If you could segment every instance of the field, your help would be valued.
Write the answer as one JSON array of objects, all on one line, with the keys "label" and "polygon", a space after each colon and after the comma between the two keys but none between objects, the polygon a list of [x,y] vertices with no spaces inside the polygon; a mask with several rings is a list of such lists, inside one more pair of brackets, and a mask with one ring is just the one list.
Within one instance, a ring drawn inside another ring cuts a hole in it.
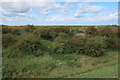
[{"label": "field", "polygon": [[18,27],[13,27],[3,26],[2,33],[3,38],[2,61],[2,77],[5,78],[118,78],[118,46],[119,48],[118,42],[118,38],[119,38],[118,34],[120,31],[118,30],[118,26],[99,26],[88,27],[90,26],[82,27],[54,27],[56,26],[48,27],[41,27],[30,25],[26,25],[28,26]]}]

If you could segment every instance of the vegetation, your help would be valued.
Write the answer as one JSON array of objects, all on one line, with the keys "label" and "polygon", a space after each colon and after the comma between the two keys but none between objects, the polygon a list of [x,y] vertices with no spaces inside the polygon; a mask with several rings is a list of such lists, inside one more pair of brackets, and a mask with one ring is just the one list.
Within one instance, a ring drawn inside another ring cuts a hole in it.
[{"label": "vegetation", "polygon": [[[19,77],[26,78],[53,78],[78,77],[85,77],[83,78],[94,77],[99,78],[101,77],[106,78],[110,77],[113,78],[117,78],[117,59],[118,53],[117,48],[119,47],[118,42],[118,37],[119,39],[118,32],[119,34],[118,27],[118,26],[101,26],[92,27],[94,26],[88,27],[77,27],[58,26],[48,27],[39,27],[32,25],[26,25],[28,26],[17,27],[3,26],[2,36],[3,36],[2,40],[3,48],[2,52],[3,62],[3,68],[2,66],[3,74],[3,78],[21,78]],[[105,70],[107,68],[111,70],[111,73],[109,70]],[[105,71],[103,72],[100,70],[104,70]],[[105,73],[106,75],[101,75]],[[107,76],[108,71],[109,72],[109,73]],[[95,75],[93,74],[98,73]]]}]

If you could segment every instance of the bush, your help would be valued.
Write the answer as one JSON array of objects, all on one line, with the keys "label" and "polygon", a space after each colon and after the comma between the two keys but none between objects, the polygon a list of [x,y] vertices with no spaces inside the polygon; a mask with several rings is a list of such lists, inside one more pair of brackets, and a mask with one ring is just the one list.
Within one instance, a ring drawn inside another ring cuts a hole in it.
[{"label": "bush", "polygon": [[63,33],[59,33],[58,37],[56,37],[52,43],[49,47],[49,48],[51,52],[52,53],[59,54],[63,54],[76,53],[80,53],[78,52],[82,53],[84,47],[82,46],[84,46],[85,38],[79,37],[75,37],[77,36],[72,37],[72,38],[67,35],[68,34]]},{"label": "bush", "polygon": [[75,35],[75,31],[71,28],[70,29],[69,27],[68,32],[67,34],[71,37],[73,37]]},{"label": "bush", "polygon": [[3,34],[2,39],[2,44],[4,48],[10,47],[10,45],[14,44],[16,40],[12,34]]},{"label": "bush", "polygon": [[58,36],[58,33],[51,31],[52,32],[48,32],[50,33],[48,34],[50,39],[53,40]]},{"label": "bush", "polygon": [[32,33],[32,35],[39,37],[41,37],[40,32],[40,30],[38,28],[36,31],[35,29]]},{"label": "bush", "polygon": [[50,49],[52,55],[53,54],[55,53],[56,54],[64,54],[65,49],[66,45],[65,47],[66,42],[65,39],[64,39],[61,37],[56,37],[55,39],[48,48]]},{"label": "bush", "polygon": [[12,34],[20,35],[21,33],[19,29],[13,29],[12,32]]},{"label": "bush", "polygon": [[36,55],[37,56],[42,55],[43,47],[42,49],[43,46],[41,42],[41,38],[40,40],[39,38],[32,35],[28,36],[26,36],[26,37],[20,40],[14,45],[13,44],[12,49],[17,49],[15,50],[22,51],[22,52],[27,54],[30,55]]},{"label": "bush", "polygon": [[32,33],[36,28],[35,29],[34,25],[26,25],[25,30],[27,32],[28,32]]},{"label": "bush", "polygon": [[68,30],[66,28],[60,27],[59,28],[55,28],[54,31],[54,32],[61,33],[68,33]]},{"label": "bush", "polygon": [[105,37],[105,42],[106,40],[105,44],[107,44],[107,48],[117,48],[118,46],[118,28],[116,27],[103,27],[99,29],[99,35]]},{"label": "bush", "polygon": [[6,27],[2,27],[2,33],[5,34],[13,32],[12,31],[10,28]]},{"label": "bush", "polygon": [[94,36],[98,35],[98,31],[97,27],[89,27],[86,29],[86,33],[90,35]]},{"label": "bush", "polygon": [[103,55],[103,54],[105,51],[106,45],[104,41],[104,38],[99,36],[98,37],[94,37],[89,39],[85,44],[84,49],[85,47],[84,51],[85,49],[85,53],[86,55],[95,56],[99,56]]},{"label": "bush", "polygon": [[83,53],[84,51],[84,45],[86,41],[86,37],[82,35],[73,35],[75,36],[71,38],[68,45],[68,49],[70,52],[71,53]]},{"label": "bush", "polygon": [[100,36],[106,37],[110,37],[114,38],[116,36],[117,37],[118,36],[118,32],[116,27],[103,27],[98,29],[100,30],[98,32]]},{"label": "bush", "polygon": [[105,41],[106,39],[107,48],[117,48],[118,46],[118,37],[110,38],[112,37],[106,37]]},{"label": "bush", "polygon": [[40,36],[45,39],[50,40],[52,38],[49,34],[50,31],[49,28],[42,28],[40,31]]}]

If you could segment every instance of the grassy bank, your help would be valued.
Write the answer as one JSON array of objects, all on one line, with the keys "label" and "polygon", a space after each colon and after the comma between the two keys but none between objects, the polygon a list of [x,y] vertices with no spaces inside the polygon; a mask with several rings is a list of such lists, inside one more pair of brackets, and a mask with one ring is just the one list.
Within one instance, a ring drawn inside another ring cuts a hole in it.
[{"label": "grassy bank", "polygon": [[3,57],[3,68],[2,66],[3,72],[3,78],[9,77],[16,78],[61,78],[81,78],[114,78],[118,77],[118,52],[115,50],[113,50],[106,53],[105,54],[105,55],[98,58],[94,58],[89,56],[73,54],[66,55],[68,54],[61,56],[57,55],[51,56],[48,54],[38,57],[30,56],[24,56],[20,58],[11,58]]}]

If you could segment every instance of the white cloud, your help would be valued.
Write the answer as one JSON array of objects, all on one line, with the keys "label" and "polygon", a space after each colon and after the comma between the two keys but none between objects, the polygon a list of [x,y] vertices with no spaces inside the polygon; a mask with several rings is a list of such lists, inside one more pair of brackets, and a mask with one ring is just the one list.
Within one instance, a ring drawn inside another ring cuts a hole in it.
[{"label": "white cloud", "polygon": [[52,11],[50,10],[55,10],[57,14],[67,14],[71,13],[70,7],[71,8],[72,7],[70,3],[67,2],[63,5],[57,4],[59,3],[51,2],[2,2],[2,6],[0,6],[0,13],[1,11],[3,15],[11,16],[15,16],[19,15],[20,16],[19,14],[22,14],[30,12],[35,12],[35,10],[39,10],[36,12],[40,14],[45,14],[45,15],[50,13]]},{"label": "white cloud", "polygon": [[61,15],[64,14],[72,14],[72,10],[70,9],[74,6],[70,4],[72,3],[67,2],[63,5],[57,4],[55,4],[55,9],[56,13]]},{"label": "white cloud", "polygon": [[[13,13],[14,14],[14,13],[25,13],[36,8],[39,8],[40,9],[40,13],[42,11],[43,13],[45,12],[51,8],[52,8],[53,5],[51,3],[45,3],[45,2],[41,3],[40,2],[39,3],[37,2],[32,3],[32,2],[27,3],[27,2],[6,2],[6,3],[2,3],[2,6],[1,7],[2,7],[2,13],[5,14],[7,13],[11,15]],[[50,5],[48,6],[48,5]],[[11,14],[10,13],[11,13]]]},{"label": "white cloud", "polygon": [[79,4],[77,11],[75,14],[75,17],[79,18],[85,16],[86,14],[90,14],[99,13],[101,11],[102,7],[100,6],[95,5],[91,5],[88,3],[83,3]]},{"label": "white cloud", "polygon": [[[116,23],[117,19],[117,15],[118,15],[116,12],[109,14],[105,12],[104,13],[106,14],[102,14],[101,11],[102,8],[103,10],[103,7],[95,5],[91,5],[88,3],[80,3],[76,12],[77,13],[72,12],[71,8],[74,7],[68,2],[63,5],[59,4],[60,3],[50,2],[31,2],[13,3],[10,4],[8,1],[7,4],[2,4],[4,5],[2,9],[0,6],[0,12],[2,12],[3,16],[2,14],[3,23],[6,24],[20,24],[18,25],[25,24],[97,24],[97,23],[99,24],[106,23],[106,24],[111,21],[115,23]],[[40,14],[43,16],[39,16],[35,14],[32,13],[37,12],[39,12],[36,14]],[[52,11],[56,11],[56,13],[49,15]],[[99,12],[100,14],[100,15],[98,14]]]}]

